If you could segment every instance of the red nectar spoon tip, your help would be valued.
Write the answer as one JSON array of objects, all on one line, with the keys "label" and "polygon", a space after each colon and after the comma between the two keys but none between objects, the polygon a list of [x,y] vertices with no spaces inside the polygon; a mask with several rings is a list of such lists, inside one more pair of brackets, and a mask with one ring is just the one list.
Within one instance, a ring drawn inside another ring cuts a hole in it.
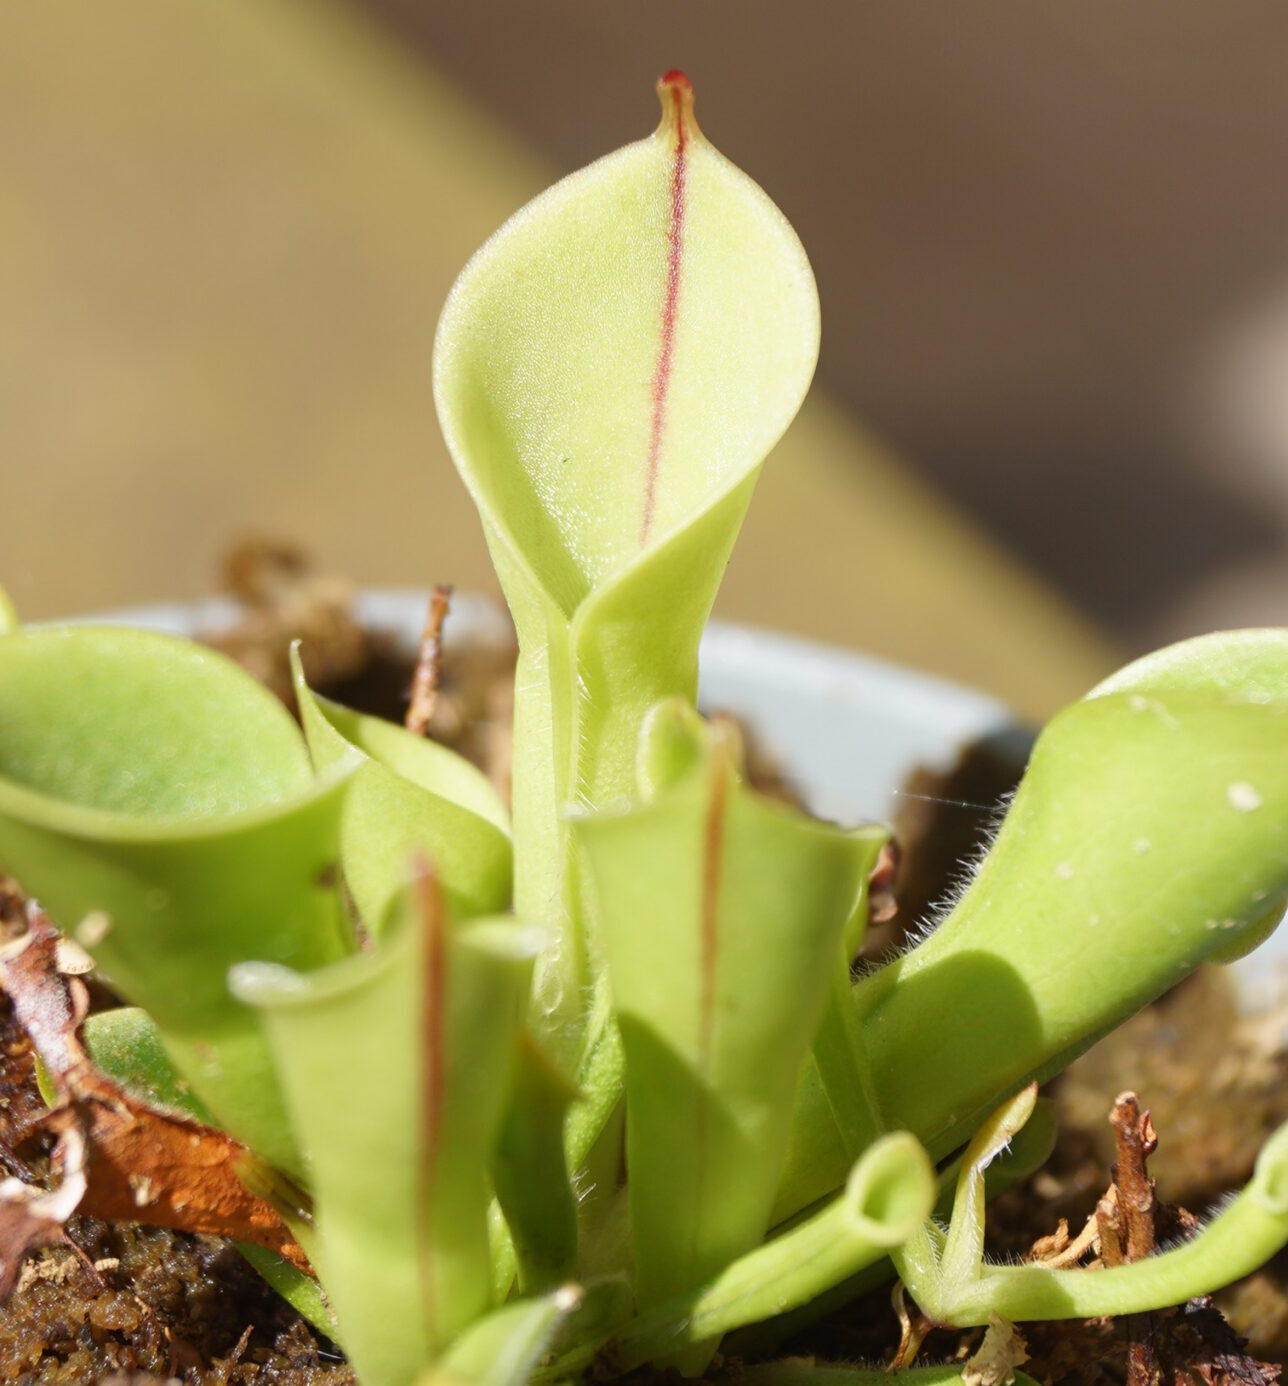
[{"label": "red nectar spoon tip", "polygon": [[662,118],[658,133],[666,133],[679,138],[682,144],[699,133],[693,117],[694,93],[693,86],[686,74],[677,69],[672,69],[659,78],[656,87],[662,110]]}]

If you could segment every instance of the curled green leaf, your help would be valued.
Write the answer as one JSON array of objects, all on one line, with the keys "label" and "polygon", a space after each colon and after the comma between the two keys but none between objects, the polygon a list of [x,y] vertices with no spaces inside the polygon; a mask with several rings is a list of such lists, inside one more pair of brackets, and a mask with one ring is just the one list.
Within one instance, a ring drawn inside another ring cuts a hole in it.
[{"label": "curled green leaf", "polygon": [[533,1372],[583,1302],[584,1292],[579,1285],[566,1284],[540,1297],[517,1301],[499,1308],[470,1326],[446,1353],[440,1364],[421,1379],[420,1386],[527,1386]]},{"label": "curled green leaf", "polygon": [[341,812],[351,761],[315,778],[299,730],[276,699],[224,656],[189,642],[138,630],[92,627],[25,630],[0,642],[0,860],[89,951],[125,997],[149,1010],[169,1052],[202,1101],[231,1133],[285,1169],[299,1173],[298,1157],[258,1022],[226,989],[226,970],[242,960],[265,958],[304,970],[336,960],[354,946],[334,885]]},{"label": "curled green leaf", "polygon": [[[830,974],[841,957],[842,935],[875,854],[870,834],[844,832],[767,801],[741,786],[739,737],[729,723],[714,722],[700,739],[684,705],[667,703],[650,718],[645,739],[658,738],[659,750],[644,756],[656,797],[633,811],[579,818],[574,825],[588,867],[588,904],[603,955],[625,1054],[629,1181],[637,1281],[644,1306],[692,1288],[759,1242],[767,1227],[796,1086],[823,1009]],[[662,748],[682,746],[687,735],[694,744],[677,757]]]},{"label": "curled green leaf", "polygon": [[567,617],[589,596],[736,488],[752,472],[795,414],[813,371],[818,339],[817,295],[803,250],[788,223],[758,187],[717,152],[696,125],[688,80],[674,72],[658,83],[664,116],[654,134],[571,175],[520,212],[487,243],[462,273],[440,319],[435,364],[436,397],[443,426],[459,468],[494,536],[512,550]]},{"label": "curled green leaf", "polygon": [[263,1015],[296,1130],[306,1154],[317,1216],[311,1254],[325,1283],[346,1350],[368,1386],[408,1386],[454,1337],[491,1308],[493,1291],[487,1220],[488,1172],[509,1088],[533,960],[542,935],[503,919],[452,926],[431,879],[423,875],[408,899],[407,913],[373,951],[306,975],[268,964],[244,964],[232,973],[234,993]]},{"label": "curled green leaf", "polygon": [[576,1266],[577,1238],[576,1206],[565,1151],[565,1128],[568,1109],[580,1095],[565,1075],[556,1067],[528,1032],[520,1035],[515,1077],[501,1129],[493,1165],[494,1186],[514,1243],[521,1291],[529,1295],[568,1280]]},{"label": "curled green leaf", "polygon": [[724,1268],[706,1285],[642,1315],[623,1331],[613,1348],[613,1361],[626,1367],[669,1358],[739,1327],[797,1308],[882,1258],[887,1250],[904,1242],[929,1215],[935,1199],[935,1172],[920,1144],[905,1131],[882,1136],[854,1166],[841,1193],[821,1211]]},{"label": "curled green leaf", "polygon": [[1288,1242],[1288,1126],[1283,1126],[1262,1147],[1250,1185],[1205,1226],[1183,1242],[1142,1260],[1096,1271],[1051,1269],[1038,1265],[1006,1266],[978,1265],[974,1277],[935,1281],[926,1295],[939,1322],[961,1326],[986,1324],[993,1314],[1015,1321],[1101,1317],[1138,1313],[1180,1304],[1194,1297],[1212,1293],[1259,1269]]},{"label": "curled green leaf", "polygon": [[404,892],[411,862],[418,857],[430,861],[453,914],[461,918],[501,912],[509,906],[511,887],[511,850],[504,809],[492,786],[478,770],[449,749],[410,734],[395,725],[341,707],[311,692],[306,683],[297,650],[291,652],[295,691],[310,752],[319,772],[359,761],[342,816],[340,858],[347,887],[369,934],[379,935]]},{"label": "curled green leaf", "polygon": [[[899,1277],[890,1259],[871,1259],[862,1268],[790,1312],[776,1315],[739,1331],[724,1346],[730,1354],[749,1360],[763,1359],[817,1323]],[[1040,1098],[1029,1121],[1014,1135],[1009,1146],[988,1165],[985,1174],[985,1197],[990,1200],[1042,1167],[1051,1156],[1058,1134],[1054,1101]],[[937,1193],[931,1217],[946,1225],[952,1213],[956,1186],[967,1161],[964,1155],[938,1170]]]},{"label": "curled green leaf", "polygon": [[[1127,670],[1054,718],[1038,740],[1027,772],[993,847],[964,894],[932,936],[854,987],[880,1108],[890,1120],[918,1133],[935,1156],[945,1155],[968,1136],[1002,1095],[1056,1072],[1102,1034],[1179,981],[1201,962],[1255,942],[1288,889],[1288,640],[1282,632],[1249,632],[1160,653]],[[824,1194],[843,1173],[845,1156],[815,1079],[804,1085],[779,1212],[784,1215]]]}]

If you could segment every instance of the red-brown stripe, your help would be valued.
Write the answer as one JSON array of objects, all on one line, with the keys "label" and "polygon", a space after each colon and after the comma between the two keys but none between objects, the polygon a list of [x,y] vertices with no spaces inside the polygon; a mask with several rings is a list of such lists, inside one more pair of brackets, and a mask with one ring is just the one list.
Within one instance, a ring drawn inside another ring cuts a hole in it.
[{"label": "red-brown stripe", "polygon": [[662,86],[667,91],[675,123],[675,147],[672,165],[665,287],[660,324],[659,348],[651,389],[651,412],[645,474],[645,488],[640,537],[641,546],[647,543],[654,523],[659,462],[666,426],[681,282],[684,228],[686,212],[687,156],[689,135],[686,111],[691,95],[690,83],[682,73],[670,72],[662,80]]},{"label": "red-brown stripe", "polygon": [[[712,763],[711,793],[704,826],[700,911],[700,983],[698,1029],[698,1074],[703,1087],[709,1085],[716,1011],[718,962],[721,939],[720,896],[723,872],[724,837],[729,777],[722,757],[717,756]],[[696,1267],[703,1236],[707,1198],[710,1104],[705,1093],[699,1102],[696,1127],[693,1133],[692,1169],[699,1196],[696,1201],[696,1215],[690,1230],[689,1259],[692,1267]]]}]

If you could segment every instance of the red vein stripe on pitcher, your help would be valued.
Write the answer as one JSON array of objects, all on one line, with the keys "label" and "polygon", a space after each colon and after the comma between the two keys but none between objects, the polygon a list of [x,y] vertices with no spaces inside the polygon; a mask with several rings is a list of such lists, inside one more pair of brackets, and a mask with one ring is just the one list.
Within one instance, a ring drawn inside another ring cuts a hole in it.
[{"label": "red vein stripe on pitcher", "polygon": [[693,90],[688,78],[680,71],[670,71],[659,80],[658,89],[663,105],[663,127],[673,126],[675,145],[672,164],[668,225],[665,286],[660,322],[659,349],[651,387],[651,411],[645,471],[644,497],[640,535],[641,548],[649,541],[655,517],[659,462],[666,426],[681,282],[687,195],[687,167]]}]

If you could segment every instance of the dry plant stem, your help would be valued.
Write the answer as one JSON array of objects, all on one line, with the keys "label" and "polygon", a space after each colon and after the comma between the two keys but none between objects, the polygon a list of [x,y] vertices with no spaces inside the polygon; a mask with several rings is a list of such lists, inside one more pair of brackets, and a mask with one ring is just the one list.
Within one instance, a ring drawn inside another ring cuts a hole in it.
[{"label": "dry plant stem", "polygon": [[254,1324],[247,1326],[234,1348],[224,1362],[225,1373],[229,1372],[239,1364],[249,1344],[254,1331]]},{"label": "dry plant stem", "polygon": [[1100,1231],[1097,1217],[1094,1213],[1087,1218],[1082,1230],[1076,1238],[1070,1239],[1066,1220],[1061,1219],[1056,1234],[1038,1240],[1028,1258],[1050,1269],[1058,1269],[1077,1266],[1086,1254],[1099,1245]]},{"label": "dry plant stem", "polygon": [[1125,1091],[1116,1099],[1109,1118],[1115,1133],[1116,1160],[1113,1171],[1113,1189],[1101,1201],[1097,1212],[1101,1230],[1102,1258],[1109,1267],[1142,1259],[1157,1250],[1154,1222],[1156,1206],[1154,1185],[1148,1174],[1147,1161],[1157,1147],[1157,1137],[1148,1111],[1141,1114],[1136,1094]]},{"label": "dry plant stem", "polygon": [[897,1280],[891,1293],[891,1301],[899,1321],[901,1330],[900,1341],[887,1368],[889,1372],[900,1372],[909,1367],[915,1360],[926,1337],[934,1326],[927,1316],[919,1312],[915,1318],[908,1311],[905,1289],[901,1281]]},{"label": "dry plant stem", "polygon": [[426,622],[422,634],[417,662],[411,688],[410,700],[405,719],[405,726],[408,731],[422,737],[428,735],[436,702],[441,672],[442,650],[442,629],[449,610],[453,587],[448,584],[437,584],[433,590]]},{"label": "dry plant stem", "polygon": [[[1146,1258],[1156,1250],[1155,1220],[1156,1204],[1154,1183],[1147,1173],[1147,1160],[1157,1147],[1157,1136],[1148,1112],[1141,1113],[1136,1093],[1124,1092],[1116,1098],[1109,1119],[1115,1134],[1116,1161],[1112,1170],[1112,1186],[1098,1204],[1097,1214],[1102,1260],[1107,1267],[1122,1265]],[[1163,1376],[1155,1342],[1155,1316],[1148,1312],[1126,1316],[1128,1386],[1157,1386]]]}]

